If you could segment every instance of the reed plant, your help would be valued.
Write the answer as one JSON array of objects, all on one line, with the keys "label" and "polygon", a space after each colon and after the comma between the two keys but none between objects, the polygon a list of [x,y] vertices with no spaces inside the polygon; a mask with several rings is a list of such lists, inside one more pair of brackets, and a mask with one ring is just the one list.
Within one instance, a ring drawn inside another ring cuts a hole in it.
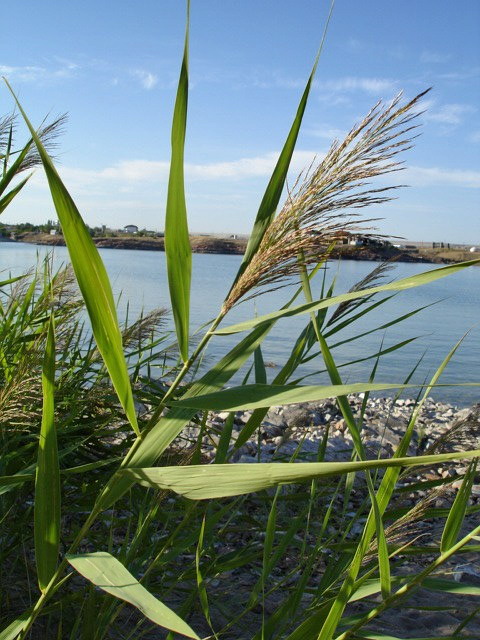
[{"label": "reed plant", "polygon": [[[441,441],[425,455],[408,455],[423,405],[459,345],[453,347],[429,382],[413,390],[409,380],[388,384],[374,379],[382,354],[400,348],[409,340],[361,358],[372,362],[370,380],[344,384],[334,345],[359,340],[354,324],[398,292],[429,283],[476,264],[478,260],[436,268],[408,278],[384,282],[388,267],[381,267],[346,293],[337,293],[324,268],[332,248],[346,229],[370,228],[371,220],[358,214],[362,208],[389,200],[394,185],[373,187],[370,180],[402,170],[399,155],[415,137],[422,94],[406,102],[400,94],[387,106],[379,102],[342,142],[335,141],[325,158],[302,174],[277,213],[318,60],[308,80],[284,146],[260,205],[242,264],[214,321],[194,343],[191,339],[189,313],[191,262],[183,170],[187,113],[189,20],[172,124],[172,152],[164,239],[176,340],[152,332],[162,315],[142,319],[126,331],[120,326],[108,275],[80,214],[45,147],[45,132],[35,130],[12,90],[16,104],[30,132],[31,146],[43,165],[73,269],[2,282],[1,337],[2,472],[0,476],[3,568],[1,640],[36,638],[199,638],[306,639],[388,638],[370,629],[375,621],[423,585],[436,592],[459,593],[458,584],[434,576],[455,554],[478,551],[479,525],[472,522],[478,509],[469,502],[480,449],[446,451]],[[300,448],[289,461],[252,464],[232,463],[237,451],[258,432],[270,407],[317,401],[334,397],[355,446],[350,461],[324,461],[330,435],[327,427],[313,460],[303,461]],[[367,396],[373,391],[406,390],[417,395],[409,421],[392,457],[370,456],[361,432]],[[269,383],[261,346],[276,322],[304,315],[306,324],[274,379]],[[234,305],[280,285],[296,277],[298,288],[285,307],[234,325],[225,320]],[[448,477],[433,483],[416,479],[412,472],[459,459],[468,461],[460,488],[449,510],[435,506]],[[211,366],[196,370],[211,338],[238,334],[238,342]],[[298,367],[314,358],[329,375],[330,385],[305,385]],[[428,517],[440,527],[427,545],[419,543],[418,522]],[[233,437],[235,411],[252,410],[249,419]],[[474,613],[467,611],[451,638],[464,637]],[[348,396],[366,394],[360,414],[354,414]],[[229,412],[221,429],[207,419],[215,411]],[[411,574],[404,567],[412,557],[422,557],[423,568]],[[248,368],[244,385],[227,386],[244,365]],[[89,317],[92,338],[83,330],[78,314],[84,308]],[[312,279],[324,273],[320,297],[312,293]],[[163,363],[155,381],[144,372],[155,362]],[[206,460],[203,439],[214,443],[213,459]],[[404,506],[405,488],[418,498],[414,506]],[[380,331],[406,318],[395,317],[368,332]],[[479,595],[478,585],[465,585],[466,595]],[[80,295],[71,291],[72,272]]]}]

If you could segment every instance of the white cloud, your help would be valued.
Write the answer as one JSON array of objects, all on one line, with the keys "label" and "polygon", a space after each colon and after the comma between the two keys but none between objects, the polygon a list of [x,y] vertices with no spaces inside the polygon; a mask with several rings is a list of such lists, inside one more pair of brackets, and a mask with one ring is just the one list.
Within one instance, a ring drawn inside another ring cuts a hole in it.
[{"label": "white cloud", "polygon": [[344,92],[361,91],[370,94],[375,94],[390,93],[396,90],[396,83],[390,79],[373,77],[345,77],[340,79],[321,82],[318,83],[319,88],[332,92]]},{"label": "white cloud", "polygon": [[313,128],[307,129],[306,128],[305,133],[315,137],[328,140],[329,142],[333,142],[336,139],[344,139],[348,132],[344,130],[332,127],[319,125]]},{"label": "white cloud", "polygon": [[[137,159],[119,162],[114,165],[97,170],[64,167],[60,167],[59,171],[67,187],[74,192],[88,191],[89,196],[110,192],[114,184],[117,192],[133,192],[139,184],[142,190],[150,186],[165,188],[169,173],[169,162]],[[185,174],[187,182],[207,182],[218,181],[219,184],[231,181],[240,181],[258,178],[269,178],[279,156],[279,152],[270,152],[262,155],[215,163],[185,163]],[[410,166],[397,175],[401,183],[419,187],[438,186],[446,186],[470,188],[480,188],[480,171],[431,167]],[[324,157],[309,150],[297,150],[292,157],[291,174],[295,177],[310,166],[313,161],[319,161]],[[37,172],[32,179],[32,185],[45,189],[47,186],[42,172]]]},{"label": "white cloud", "polygon": [[138,78],[143,88],[147,90],[151,90],[158,82],[158,77],[149,71],[141,69],[136,69],[131,72],[133,76]]},{"label": "white cloud", "polygon": [[49,81],[57,79],[68,78],[72,77],[79,67],[73,63],[67,62],[63,62],[55,68],[49,68],[41,66],[20,66],[0,65],[0,75],[5,75],[10,81],[20,82],[35,83]]},{"label": "white cloud", "polygon": [[443,73],[438,76],[440,79],[453,81],[456,82],[460,82],[465,80],[469,80],[478,77],[480,74],[480,67],[470,67],[466,69],[458,71]]},{"label": "white cloud", "polygon": [[252,82],[253,86],[263,88],[297,89],[302,88],[305,84],[305,78],[297,78],[289,77],[277,71],[266,72],[261,75],[257,75],[253,77]]},{"label": "white cloud", "polygon": [[449,125],[457,125],[461,123],[465,115],[476,111],[475,107],[465,104],[452,103],[444,105],[435,111],[430,111],[425,114],[425,119]]},{"label": "white cloud", "polygon": [[480,171],[473,170],[453,169],[443,169],[436,167],[425,167],[411,166],[401,173],[402,181],[412,186],[422,187],[435,186],[446,186],[470,188],[480,188]]},{"label": "white cloud", "polygon": [[[68,188],[74,189],[93,188],[109,183],[117,182],[126,187],[137,184],[166,182],[169,172],[169,162],[137,159],[120,162],[112,166],[97,170],[66,167],[59,167],[59,172]],[[185,175],[188,180],[206,181],[227,179],[238,180],[260,177],[270,177],[280,152],[270,152],[263,155],[216,163],[185,163]],[[291,164],[291,171],[296,175],[309,166],[315,158],[322,159],[319,155],[312,151],[304,150],[294,152]],[[32,180],[36,186],[46,186],[45,182],[41,173],[36,173]]]}]

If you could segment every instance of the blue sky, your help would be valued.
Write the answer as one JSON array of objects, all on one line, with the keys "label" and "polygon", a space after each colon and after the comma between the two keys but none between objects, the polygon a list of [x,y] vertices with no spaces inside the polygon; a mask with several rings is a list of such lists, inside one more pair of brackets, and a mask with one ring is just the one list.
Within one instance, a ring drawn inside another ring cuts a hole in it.
[{"label": "blue sky", "polygon": [[[32,120],[38,125],[46,114],[69,113],[69,120],[58,151],[59,170],[87,223],[118,228],[128,224],[163,230],[169,155],[169,130],[183,43],[185,8],[183,0],[49,1],[19,0],[9,6],[8,30],[3,29],[0,51],[0,74],[7,76]],[[413,239],[480,243],[480,2],[476,0],[367,0],[337,0],[293,164],[292,178],[316,156],[320,159],[334,137],[341,136],[379,99],[389,100],[401,89],[408,98],[430,86],[434,88],[424,101],[422,135],[405,157],[407,169],[397,180],[408,185],[394,202],[374,208],[368,214],[385,218],[377,224],[381,232]],[[191,231],[248,233],[267,182],[286,135],[319,44],[328,9],[329,0],[191,0],[191,78],[186,154],[187,202]],[[42,173],[39,169],[28,186],[3,215],[3,222],[29,221],[40,222],[55,217]],[[12,110],[12,101],[5,87],[1,89],[2,115]]]}]

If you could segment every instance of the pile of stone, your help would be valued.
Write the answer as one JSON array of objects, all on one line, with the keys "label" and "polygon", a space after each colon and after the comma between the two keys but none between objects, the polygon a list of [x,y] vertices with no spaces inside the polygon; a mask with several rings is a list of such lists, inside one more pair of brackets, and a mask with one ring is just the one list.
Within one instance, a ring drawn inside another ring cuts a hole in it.
[{"label": "pile of stone", "polygon": [[[244,411],[235,413],[228,460],[235,463],[278,462],[290,460],[294,455],[297,461],[314,461],[318,459],[319,449],[326,439],[325,461],[346,461],[351,459],[353,444],[351,435],[335,401],[331,399],[316,403],[307,403],[271,408],[265,416],[259,429],[241,446],[234,444],[251,416],[253,411]],[[414,455],[480,448],[480,404],[464,410],[429,398],[424,404],[416,422],[414,434],[407,455]],[[368,398],[365,408],[361,432],[368,458],[392,457],[404,433],[417,403],[412,399]],[[214,459],[218,442],[229,412],[210,413],[202,443],[203,454],[205,463]],[[467,464],[460,461],[449,465],[439,465],[430,471],[430,479],[437,477],[452,478],[463,473]],[[354,417],[360,417],[364,394],[348,397]],[[199,436],[199,427],[193,424],[182,433],[182,439],[187,438],[193,443]],[[474,484],[472,495],[480,500],[480,484]],[[457,489],[460,483],[453,481],[452,488]]]}]

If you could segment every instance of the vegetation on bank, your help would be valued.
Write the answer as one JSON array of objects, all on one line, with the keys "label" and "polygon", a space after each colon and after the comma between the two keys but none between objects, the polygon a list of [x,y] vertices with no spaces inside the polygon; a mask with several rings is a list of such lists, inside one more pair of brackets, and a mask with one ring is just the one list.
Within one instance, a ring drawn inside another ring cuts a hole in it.
[{"label": "vegetation on bank", "polygon": [[[385,240],[381,242],[355,246],[346,244],[336,244],[332,249],[330,255],[332,259],[340,258],[367,261],[381,261],[447,264],[470,260],[473,256],[467,247],[462,247],[455,245],[448,247],[434,247],[428,246],[424,243],[418,246],[400,247],[395,246],[390,242]],[[116,232],[110,232],[108,236],[100,231],[91,234],[96,246],[100,248],[128,249],[154,251],[165,251],[165,243],[163,235],[159,238],[156,232],[139,232],[135,234],[128,234]],[[235,237],[218,236],[207,234],[198,235],[190,234],[189,239],[192,252],[197,253],[207,253],[244,255],[249,240],[247,236]],[[15,233],[16,241],[49,246],[65,246],[65,240],[61,234],[52,235],[48,232],[38,231],[22,231]]]},{"label": "vegetation on bank", "polygon": [[[436,440],[425,455],[408,456],[424,401],[458,348],[455,344],[424,387],[412,389],[409,378],[394,385],[375,380],[385,328],[404,319],[393,317],[367,331],[379,334],[379,351],[355,357],[372,362],[369,380],[351,382],[347,368],[336,363],[335,346],[348,343],[357,348],[363,334],[355,330],[356,322],[397,293],[429,283],[479,262],[474,260],[431,270],[400,280],[389,281],[389,265],[380,265],[348,292],[338,292],[325,266],[341,233],[361,229],[368,220],[358,212],[389,199],[395,186],[376,188],[372,182],[401,168],[399,156],[415,136],[422,94],[408,101],[397,95],[389,105],[377,104],[343,141],[335,141],[324,159],[302,176],[278,208],[317,63],[308,80],[284,146],[261,203],[239,269],[212,324],[192,336],[190,325],[191,249],[184,192],[183,159],[187,115],[189,22],[172,124],[172,154],[165,228],[165,248],[175,335],[162,328],[162,312],[130,323],[119,323],[108,276],[92,237],[45,147],[44,132],[37,133],[11,91],[31,136],[17,156],[12,155],[12,127],[0,140],[3,165],[0,190],[5,206],[21,192],[10,185],[21,167],[14,158],[30,154],[43,165],[73,267],[53,273],[48,261],[22,277],[2,276],[0,303],[0,457],[1,585],[0,640],[141,638],[235,638],[305,640],[386,638],[371,628],[386,612],[402,606],[422,584],[434,592],[459,594],[458,584],[450,577],[436,575],[459,553],[477,552],[480,531],[470,499],[480,449],[446,452],[449,434]],[[260,445],[261,425],[270,407],[334,398],[355,448],[350,461],[326,463],[325,454],[331,434],[327,425],[313,460],[303,460],[299,449],[289,460],[245,465],[230,463],[234,453],[257,432]],[[367,448],[362,426],[366,403],[354,414],[348,395],[393,388],[417,395],[407,424],[391,458],[380,459]],[[293,344],[290,355],[269,381],[261,344],[275,323],[304,316],[306,325]],[[299,289],[285,307],[235,325],[228,324],[228,312],[243,301],[280,286],[296,277]],[[450,476],[432,482],[421,473],[431,465],[446,465],[453,460],[464,460],[458,492],[448,510],[436,505]],[[301,363],[314,360],[329,373],[330,385],[316,386],[298,376]],[[237,335],[237,342],[217,363],[206,359],[208,342]],[[468,608],[446,638],[465,637],[476,610]],[[432,539],[423,540],[421,524],[428,518],[437,524]],[[248,420],[235,430],[236,411],[251,410]],[[213,463],[205,459],[202,444],[206,439],[214,448]],[[228,387],[232,377],[243,370],[244,385]],[[478,585],[462,584],[463,594],[479,595]],[[216,411],[223,411],[222,426],[209,419]],[[387,350],[401,349],[405,341]]]}]

